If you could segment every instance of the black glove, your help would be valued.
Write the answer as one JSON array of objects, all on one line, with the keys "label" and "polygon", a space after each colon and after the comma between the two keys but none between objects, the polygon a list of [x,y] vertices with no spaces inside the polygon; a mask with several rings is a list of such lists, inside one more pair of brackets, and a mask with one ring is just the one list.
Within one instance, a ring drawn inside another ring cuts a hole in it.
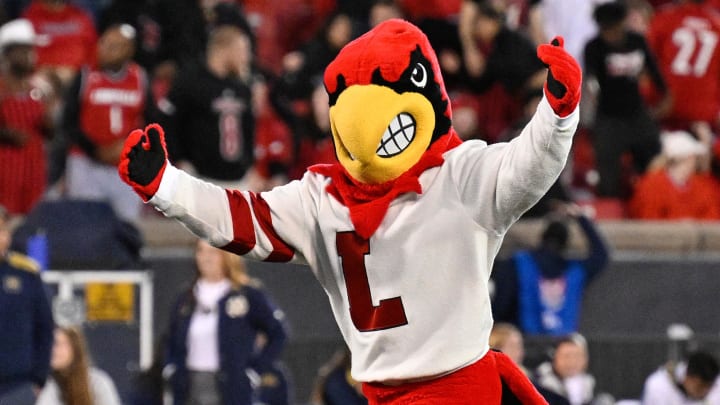
[{"label": "black glove", "polygon": [[118,167],[119,174],[123,181],[130,185],[134,190],[144,201],[148,201],[158,190],[167,162],[167,153],[164,135],[164,131],[159,124],[150,124],[143,130],[137,129],[131,132],[125,142]]}]

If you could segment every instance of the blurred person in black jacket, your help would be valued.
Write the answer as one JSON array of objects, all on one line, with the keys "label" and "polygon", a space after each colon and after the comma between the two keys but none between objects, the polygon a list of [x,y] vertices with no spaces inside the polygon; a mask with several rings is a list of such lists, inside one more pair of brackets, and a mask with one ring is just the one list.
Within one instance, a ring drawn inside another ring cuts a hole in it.
[{"label": "blurred person in black jacket", "polygon": [[[647,43],[642,35],[629,30],[625,24],[627,9],[623,2],[613,1],[596,7],[593,16],[600,29],[599,34],[588,42],[585,48],[585,75],[590,89],[597,89],[597,110],[593,129],[593,142],[599,179],[597,194],[606,197],[628,197],[622,186],[622,156],[626,151],[631,153],[635,170],[639,174],[644,172],[651,161],[660,151],[659,127],[655,119],[667,113],[670,107],[670,97],[663,78]],[[640,92],[640,79],[646,73],[664,97],[652,111],[647,107]]]},{"label": "blurred person in black jacket", "polygon": [[318,377],[316,381],[310,401],[310,405],[367,405],[368,401],[362,392],[361,383],[353,379],[350,373],[350,354],[349,349],[345,348],[335,353],[329,361],[320,368]]},{"label": "blurred person in black jacket", "polygon": [[50,306],[43,283],[40,277],[37,263],[23,255],[10,251],[11,236],[9,216],[4,207],[0,206],[0,331],[0,404],[25,405],[33,405],[37,395],[45,383],[50,371],[50,354],[52,349],[54,324]]},{"label": "blurred person in black jacket", "polygon": [[168,133],[174,135],[167,138],[168,148],[179,166],[209,181],[231,188],[254,188],[258,175],[252,168],[254,163],[255,119],[252,108],[252,90],[253,80],[251,40],[249,34],[232,25],[225,25],[213,30],[207,46],[207,54],[204,63],[189,65],[180,72],[166,98],[160,100],[159,107],[164,114],[161,120]]}]

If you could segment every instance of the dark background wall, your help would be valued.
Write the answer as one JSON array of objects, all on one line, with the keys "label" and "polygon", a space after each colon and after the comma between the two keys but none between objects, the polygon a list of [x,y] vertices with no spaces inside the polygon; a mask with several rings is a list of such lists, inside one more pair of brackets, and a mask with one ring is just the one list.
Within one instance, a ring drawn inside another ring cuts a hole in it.
[{"label": "dark background wall", "polygon": [[[600,274],[588,288],[582,314],[581,331],[588,340],[591,356],[591,371],[597,379],[598,389],[620,398],[636,398],[640,397],[644,378],[667,359],[672,346],[666,336],[667,326],[672,323],[685,323],[697,333],[695,343],[720,355],[720,312],[718,306],[720,279],[720,259],[711,257],[694,258],[683,255],[660,257],[642,256],[631,258],[617,256],[606,271]],[[291,340],[282,357],[292,374],[297,404],[303,404],[308,400],[318,369],[343,343],[331,313],[327,297],[307,267],[292,265],[279,265],[250,262],[250,273],[261,280],[267,290],[286,314],[291,328]],[[167,328],[169,311],[177,294],[188,286],[194,270],[191,249],[172,249],[165,251],[148,252],[146,265],[154,275],[155,297],[155,336],[159,336]],[[132,371],[137,371],[137,364],[127,358],[137,358],[136,337],[137,325],[96,325],[87,326],[89,340],[98,365],[108,370],[115,378],[125,397],[130,392]],[[547,348],[552,342],[546,339],[527,339],[527,366],[534,366],[546,358]]]}]

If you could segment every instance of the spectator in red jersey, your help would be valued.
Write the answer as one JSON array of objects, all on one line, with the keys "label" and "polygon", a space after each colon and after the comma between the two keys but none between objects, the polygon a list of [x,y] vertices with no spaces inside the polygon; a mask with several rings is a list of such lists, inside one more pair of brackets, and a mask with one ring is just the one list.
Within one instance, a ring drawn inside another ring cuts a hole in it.
[{"label": "spectator in red jersey", "polygon": [[461,6],[462,0],[397,0],[398,3],[408,16],[412,20],[417,22],[426,19],[449,20],[456,18],[460,10]]},{"label": "spectator in red jersey", "polygon": [[0,28],[0,48],[4,61],[0,75],[0,204],[6,206],[10,214],[21,215],[27,214],[41,198],[46,188],[47,165],[44,141],[52,135],[51,107],[54,102],[52,87],[35,75],[35,54],[34,45],[37,37],[29,20],[19,19],[7,23]]},{"label": "spectator in red jersey", "polygon": [[97,36],[91,15],[84,10],[63,0],[33,0],[29,7],[23,12],[23,17],[31,21],[36,31],[41,37],[45,46],[38,48],[38,67],[47,70],[56,75],[63,85],[68,85],[83,65],[93,63]]},{"label": "spectator in red jersey", "polygon": [[[256,0],[234,0],[234,2],[242,5],[242,10],[257,37],[257,63],[264,69],[268,69],[279,75],[283,56],[304,43],[312,39],[315,33],[325,22],[329,15],[333,13],[336,8],[336,0],[288,0],[278,1]],[[358,6],[359,0],[352,0],[353,6]]]},{"label": "spectator in red jersey", "polygon": [[705,122],[713,126],[717,124],[720,111],[720,19],[705,0],[684,0],[676,4],[660,8],[652,19],[647,35],[650,46],[657,58],[674,101],[669,113],[663,123],[665,127],[688,130],[697,122]]},{"label": "spectator in red jersey", "polygon": [[648,172],[639,179],[635,187],[634,194],[629,204],[630,217],[641,219],[704,219],[715,220],[720,219],[720,195],[717,181],[708,173],[699,171],[698,168],[702,158],[707,154],[707,148],[686,131],[676,131],[662,135],[663,148],[660,160],[656,165],[660,168]]},{"label": "spectator in red jersey", "polygon": [[97,64],[83,69],[73,83],[67,97],[62,123],[64,134],[68,137],[72,147],[68,155],[66,176],[67,196],[71,198],[106,200],[111,204],[120,218],[129,222],[136,222],[142,206],[130,189],[117,178],[116,167],[125,138],[132,128],[145,125],[153,117],[153,103],[146,73],[140,66],[131,61],[134,52],[135,30],[128,24],[110,26],[101,36],[97,46]]}]

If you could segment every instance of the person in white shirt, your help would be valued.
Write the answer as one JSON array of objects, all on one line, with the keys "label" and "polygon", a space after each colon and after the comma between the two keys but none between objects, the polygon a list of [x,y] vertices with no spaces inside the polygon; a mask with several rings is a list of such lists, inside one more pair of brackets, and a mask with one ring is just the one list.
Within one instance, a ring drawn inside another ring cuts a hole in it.
[{"label": "person in white shirt", "polygon": [[211,246],[201,239],[196,245],[195,258],[197,269],[196,279],[189,291],[181,294],[173,310],[166,364],[166,368],[172,389],[174,405],[251,405],[255,393],[252,376],[261,380],[264,374],[273,372],[273,365],[283,348],[286,337],[283,314],[248,275],[242,258]]},{"label": "person in white shirt", "polygon": [[642,400],[642,405],[709,405],[720,404],[720,388],[719,367],[717,359],[709,353],[701,351],[692,352],[687,358],[687,361],[676,364],[666,364],[651,374],[645,381]]},{"label": "person in white shirt", "polygon": [[76,327],[58,327],[55,331],[55,336],[51,359],[51,377],[39,394],[36,405],[121,405],[120,397],[113,381],[106,372],[90,365],[90,360],[83,335],[80,329]]},{"label": "person in white shirt", "polygon": [[538,385],[567,399],[571,405],[583,405],[591,403],[595,395],[595,378],[587,372],[589,359],[586,339],[582,335],[575,333],[560,340],[555,346],[552,360],[541,364],[536,371],[536,380]]}]

